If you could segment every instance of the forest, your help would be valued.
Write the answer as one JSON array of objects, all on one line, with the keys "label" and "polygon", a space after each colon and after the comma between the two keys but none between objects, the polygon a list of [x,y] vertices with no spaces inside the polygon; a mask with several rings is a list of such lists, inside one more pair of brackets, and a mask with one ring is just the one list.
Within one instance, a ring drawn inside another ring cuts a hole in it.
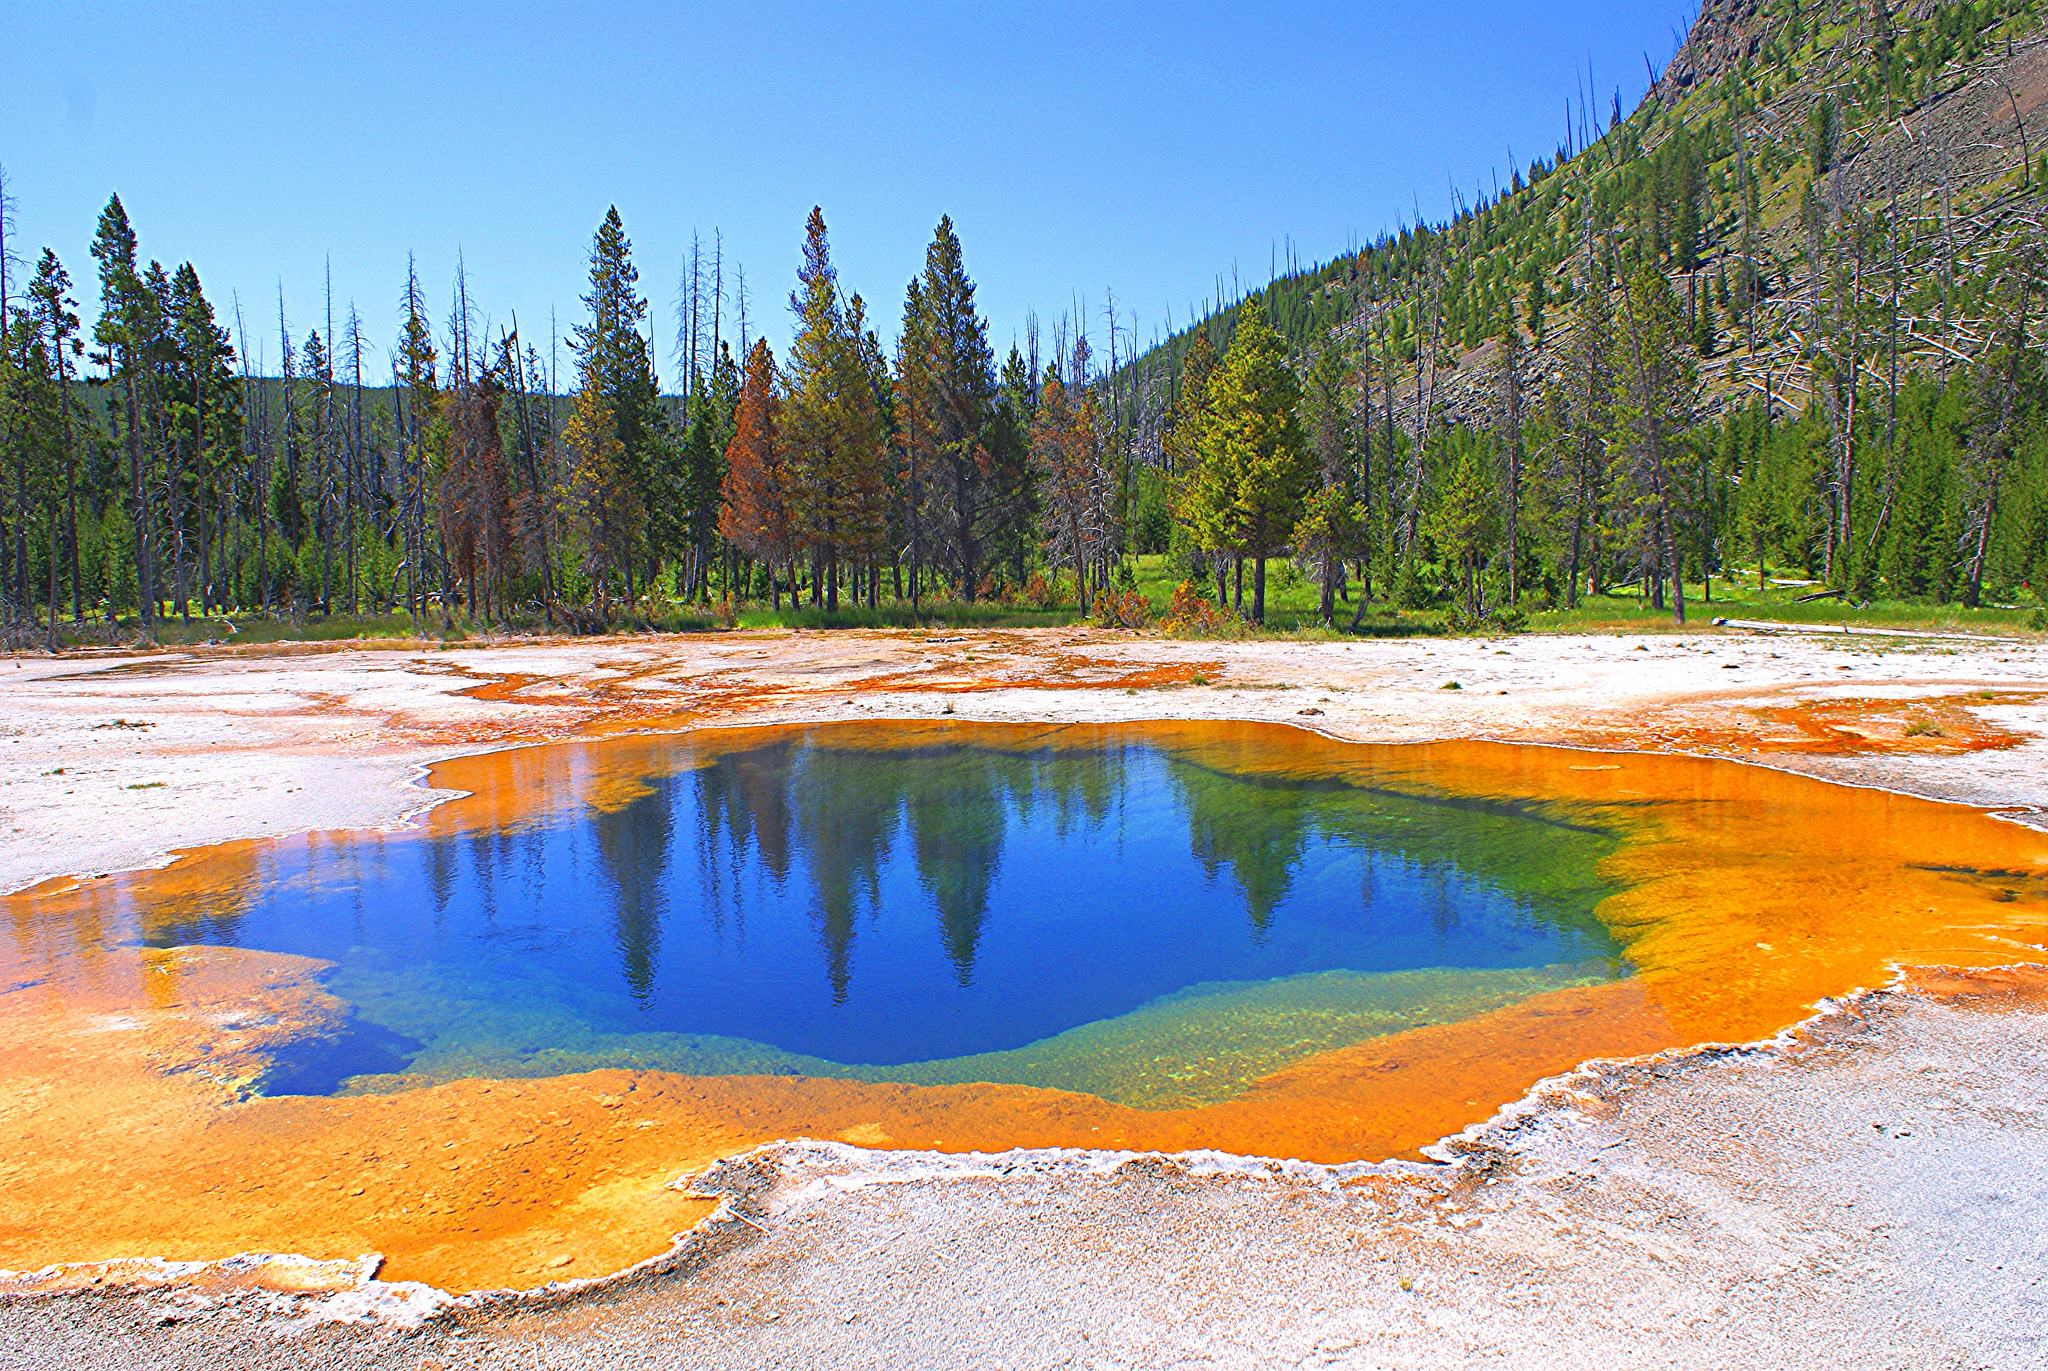
[{"label": "forest", "polygon": [[[2043,38],[2035,0],[1916,7],[1731,0],[1710,7],[1633,113],[1580,91],[1561,144],[1432,224],[1416,222],[1327,264],[1289,272],[1141,350],[1112,309],[1106,337],[1070,315],[996,356],[955,227],[943,218],[892,319],[839,281],[822,210],[804,224],[786,356],[725,318],[725,282],[692,272],[675,375],[659,377],[651,309],[617,211],[596,226],[566,372],[553,342],[485,328],[460,271],[439,313],[411,264],[393,293],[398,341],[377,359],[353,304],[294,336],[280,300],[275,332],[208,297],[196,267],[151,259],[118,195],[102,211],[81,280],[50,249],[24,260],[0,214],[0,593],[9,645],[50,647],[236,620],[389,620],[422,632],[701,626],[740,619],[931,623],[1013,611],[1194,633],[1248,633],[1268,621],[1270,571],[1308,593],[1309,619],[1343,632],[1406,613],[1447,631],[1505,631],[1594,597],[1630,596],[1679,622],[1734,584],[1798,581],[1837,601],[2035,608],[2048,581],[2048,396],[2041,363],[2048,147],[2020,110]],[[258,334],[282,364],[258,375]]]}]

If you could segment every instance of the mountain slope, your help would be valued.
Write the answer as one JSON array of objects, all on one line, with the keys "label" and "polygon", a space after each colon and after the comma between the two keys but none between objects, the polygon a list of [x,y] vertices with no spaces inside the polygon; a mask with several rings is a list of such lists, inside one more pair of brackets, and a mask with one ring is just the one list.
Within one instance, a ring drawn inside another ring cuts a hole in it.
[{"label": "mountain slope", "polygon": [[[1917,4],[1892,15],[1865,5],[1712,0],[1651,90],[1625,120],[1580,129],[1585,142],[1517,171],[1500,199],[1463,209],[1445,224],[1405,230],[1353,255],[1282,278],[1254,296],[1299,350],[1317,352],[1327,329],[1389,376],[1397,425],[1413,436],[1425,411],[1431,423],[1486,422],[1499,403],[1491,362],[1512,316],[1529,384],[1556,378],[1569,347],[1577,299],[1604,265],[1649,259],[1673,277],[1695,322],[1708,412],[1768,387],[1777,404],[1801,409],[1810,399],[1816,316],[1829,312],[1827,276],[1847,254],[1860,303],[1882,292],[1888,321],[1896,268],[1901,356],[1907,364],[1975,353],[1985,341],[1971,288],[1991,258],[2038,232],[2048,145],[2048,48],[2035,3]],[[1170,404],[1189,330],[1134,361],[1126,384]],[[1218,349],[1226,346],[1230,310],[1203,321]]]}]

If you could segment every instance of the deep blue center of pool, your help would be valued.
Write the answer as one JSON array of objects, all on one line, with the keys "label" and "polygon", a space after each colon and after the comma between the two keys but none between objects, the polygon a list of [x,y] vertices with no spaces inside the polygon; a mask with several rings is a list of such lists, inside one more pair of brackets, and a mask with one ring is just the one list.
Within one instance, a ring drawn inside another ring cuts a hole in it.
[{"label": "deep blue center of pool", "polygon": [[[643,791],[619,804],[556,803],[494,831],[368,835],[279,848],[257,878],[147,930],[154,945],[212,942],[320,957],[338,964],[328,983],[375,1027],[384,1004],[413,1006],[384,1027],[419,1038],[422,1019],[531,1015],[608,1034],[684,1033],[742,1039],[837,1063],[907,1063],[1020,1047],[1200,983],[1258,981],[1316,971],[1536,967],[1613,955],[1616,948],[1590,911],[1607,889],[1591,873],[1611,836],[1510,806],[1399,794],[1342,771],[1302,781],[1229,773],[1141,741],[1082,733],[1034,746],[839,747],[825,728],[706,755],[681,740],[648,764]],[[551,784],[575,788],[582,773],[571,756]]]}]

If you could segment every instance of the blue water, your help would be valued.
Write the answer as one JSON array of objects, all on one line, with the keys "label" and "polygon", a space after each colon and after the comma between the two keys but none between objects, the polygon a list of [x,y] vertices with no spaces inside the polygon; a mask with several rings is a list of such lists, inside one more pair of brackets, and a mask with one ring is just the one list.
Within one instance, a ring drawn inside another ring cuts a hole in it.
[{"label": "blue water", "polygon": [[[1515,809],[1391,793],[1351,766],[1290,780],[1226,772],[1123,733],[1079,729],[1027,747],[959,741],[896,750],[822,728],[757,736],[719,752],[695,741],[580,744],[528,754],[555,803],[497,829],[367,836],[276,848],[269,868],[218,899],[144,920],[150,944],[209,942],[321,957],[337,964],[329,983],[363,1018],[346,1071],[399,1071],[440,1034],[693,1034],[738,1039],[834,1063],[901,1064],[1019,1047],[1199,983],[1257,981],[1315,971],[1535,967],[1613,956],[1615,947],[1590,911],[1606,889],[1590,874],[1611,836]],[[592,804],[590,750],[624,745],[645,758],[637,795]]]}]

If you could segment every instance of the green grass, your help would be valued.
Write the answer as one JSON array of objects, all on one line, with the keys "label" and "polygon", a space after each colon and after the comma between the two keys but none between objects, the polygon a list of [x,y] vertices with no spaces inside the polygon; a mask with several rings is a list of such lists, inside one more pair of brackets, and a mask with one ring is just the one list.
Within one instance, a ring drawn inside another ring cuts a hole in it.
[{"label": "green grass", "polygon": [[[1317,636],[1331,632],[1319,622],[1319,588],[1294,572],[1291,564],[1282,560],[1270,560],[1267,571],[1264,636],[1308,633]],[[1167,607],[1180,580],[1165,555],[1142,555],[1134,558],[1136,587],[1158,611]],[[1397,618],[1369,614],[1358,632],[1368,636],[1406,636],[1437,631],[1438,614],[1419,618],[1405,612]],[[1356,604],[1338,601],[1337,622],[1340,629],[1347,625]],[[1248,612],[1252,596],[1253,567],[1245,566],[1244,602]]]},{"label": "green grass", "polygon": [[204,621],[195,617],[189,626],[176,619],[158,621],[157,640],[164,643],[194,644],[217,640],[230,645],[375,639],[408,639],[426,637],[459,641],[468,635],[460,627],[447,631],[431,617],[423,617],[417,625],[405,614],[338,616],[331,619],[311,617],[297,624],[288,618],[231,616],[227,622],[235,627],[231,634],[220,617]]},{"label": "green grass", "polygon": [[[236,611],[226,615],[194,616],[189,623],[175,616],[158,619],[153,638],[163,646],[228,645],[357,641],[427,641],[449,646],[501,634],[538,634],[548,632],[544,618],[526,613],[510,623],[475,624],[460,615],[447,627],[436,612],[415,622],[404,613],[305,617],[301,620]],[[751,602],[737,614],[737,627],[821,629],[854,628],[902,629],[1060,627],[1083,621],[1074,607],[1042,609],[1010,605],[928,600],[915,611],[907,604],[885,604],[876,608],[848,604],[830,612],[810,607],[774,609]],[[715,607],[672,605],[655,614],[634,616],[614,624],[614,632],[704,632],[727,627]],[[88,623],[83,633],[74,632],[67,621],[60,624],[60,637],[65,647],[133,645],[141,633],[140,617],[126,614],[114,628],[101,621]]]},{"label": "green grass", "polygon": [[808,607],[775,611],[761,605],[747,609],[737,615],[740,628],[775,627],[813,629],[840,628],[985,628],[1058,627],[1078,622],[1082,617],[1072,608],[1044,610],[1007,605],[928,601],[914,611],[908,603],[884,604],[878,607],[845,606],[833,611]]},{"label": "green grass", "polygon": [[[1754,571],[1734,579],[1715,578],[1710,601],[1697,583],[1686,586],[1688,623],[1680,630],[1667,609],[1654,609],[1633,592],[1582,597],[1578,606],[1527,612],[1527,632],[1696,632],[1718,617],[1798,624],[1846,625],[1940,632],[2035,635],[2048,628],[2048,610],[2031,602],[2007,609],[1881,600],[1862,607],[1834,600],[1798,601],[1813,586],[1757,586]],[[511,624],[475,625],[459,616],[449,628],[433,613],[416,623],[403,613],[293,619],[235,612],[184,621],[174,616],[158,620],[154,640],[167,646],[363,641],[425,641],[450,646],[501,634],[538,634],[548,631],[539,616],[522,616]],[[908,604],[847,605],[830,612],[810,607],[774,609],[752,601],[737,614],[737,627],[801,629],[980,629],[1064,627],[1085,621],[1076,609],[927,600],[914,612]],[[1278,559],[1268,563],[1266,624],[1233,629],[1232,636],[1318,640],[1392,639],[1450,635],[1444,607],[1402,610],[1376,601],[1353,628],[1356,601],[1338,600],[1334,626],[1319,623],[1317,587]],[[613,631],[686,633],[723,629],[725,623],[713,607],[690,604],[622,622]],[[1135,587],[1159,613],[1169,604],[1179,580],[1162,554],[1132,558]],[[141,625],[131,614],[116,629],[94,622],[79,636],[60,624],[65,646],[113,646],[134,644]]]},{"label": "green grass", "polygon": [[[446,632],[436,619],[424,619],[416,626],[406,614],[339,616],[329,619],[313,616],[301,622],[237,610],[225,615],[193,616],[189,623],[176,616],[160,618],[154,628],[153,641],[170,647],[217,643],[235,646],[279,643],[430,638],[447,641],[461,641],[468,635],[461,626]],[[117,626],[109,626],[102,620],[88,622],[82,633],[74,631],[68,621],[60,622],[60,637],[65,646],[125,646],[136,642],[143,628],[139,617],[133,614],[122,616]]]},{"label": "green grass", "polygon": [[[452,646],[495,635],[529,635],[549,632],[545,619],[537,614],[520,614],[510,622],[474,623],[459,614],[447,625],[437,612],[422,615],[417,622],[405,613],[322,616],[315,614],[296,621],[289,617],[236,610],[225,615],[193,616],[189,623],[174,615],[158,619],[152,639],[162,646],[226,645],[241,646],[286,643],[420,641]],[[713,611],[693,606],[672,608],[658,616],[638,616],[615,625],[615,631],[691,632],[724,627]],[[68,621],[60,622],[60,636],[65,646],[126,646],[136,643],[143,629],[139,615],[122,615],[116,628],[99,621],[88,622],[83,633],[74,632]],[[568,627],[559,624],[553,632],[568,633]],[[34,643],[41,645],[40,629]]]},{"label": "green grass", "polygon": [[[1808,586],[1771,586],[1759,591],[1753,574],[1743,581],[1715,580],[1710,602],[1699,585],[1687,585],[1687,631],[1721,617],[1801,625],[1847,625],[1929,631],[2004,634],[2030,631],[2037,607],[1967,609],[1961,606],[1878,600],[1862,606],[1829,599],[1800,603],[1797,597],[1814,589]],[[1531,614],[1529,626],[1534,631],[1573,632],[1611,628],[1632,631],[1676,630],[1669,609],[1649,609],[1634,593],[1583,597],[1578,607]]]},{"label": "green grass", "polygon": [[[1534,632],[1626,631],[1631,632],[1697,631],[1717,617],[1764,620],[1794,624],[1851,624],[1856,626],[2004,634],[2033,631],[2040,606],[1968,608],[1901,601],[1876,601],[1863,608],[1833,600],[1796,602],[1815,586],[1771,586],[1758,590],[1753,570],[1737,580],[1714,578],[1711,601],[1697,582],[1686,586],[1688,623],[1682,631],[1672,621],[1670,608],[1653,609],[1634,592],[1583,597],[1577,607],[1528,613],[1527,630]],[[1374,603],[1354,632],[1349,626],[1357,602],[1338,601],[1335,627],[1324,629],[1317,620],[1319,590],[1284,562],[1269,562],[1264,637],[1403,637],[1447,634],[1444,609],[1400,610]],[[1168,605],[1177,581],[1163,554],[1136,557],[1136,586],[1158,610]],[[1251,572],[1247,567],[1245,596],[1249,604]]]}]

